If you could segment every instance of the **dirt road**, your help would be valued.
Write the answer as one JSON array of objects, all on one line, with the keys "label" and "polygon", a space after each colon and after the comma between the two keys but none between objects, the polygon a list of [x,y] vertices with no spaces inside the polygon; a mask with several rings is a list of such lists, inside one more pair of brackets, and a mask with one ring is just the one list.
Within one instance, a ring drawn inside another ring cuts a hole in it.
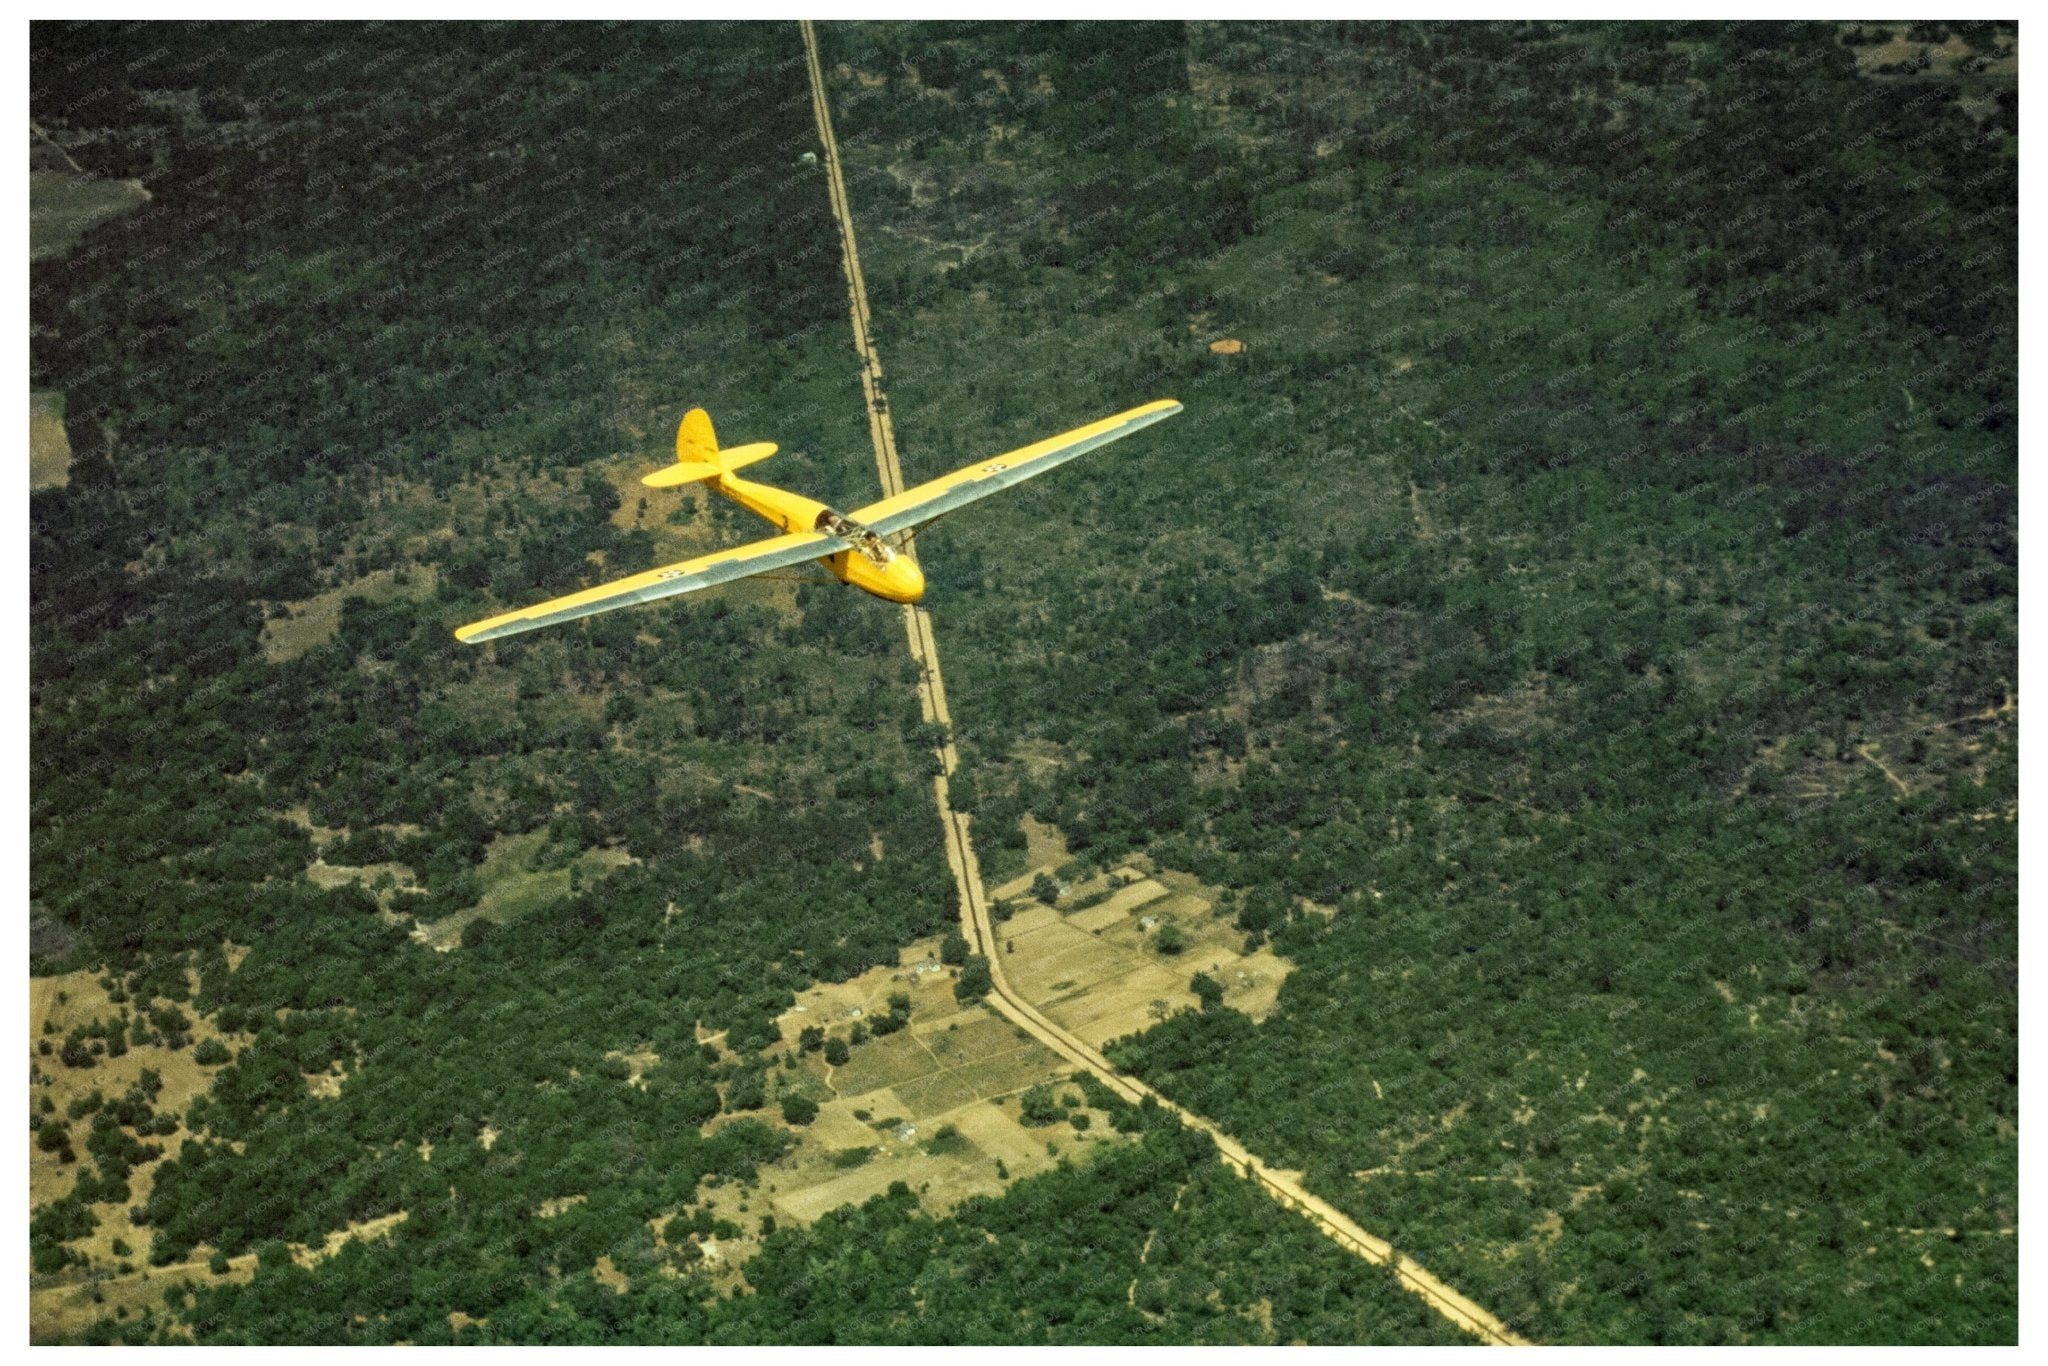
[{"label": "dirt road", "polygon": [[[928,612],[913,604],[904,609],[911,654],[919,666],[922,717],[945,730],[934,787],[949,863],[960,893],[963,932],[973,952],[988,957],[993,986],[988,1003],[1033,1038],[1089,1072],[1124,1099],[1135,1104],[1149,1096],[1188,1126],[1210,1135],[1227,1166],[1309,1220],[1342,1247],[1377,1264],[1390,1265],[1401,1282],[1449,1320],[1490,1345],[1528,1345],[1493,1316],[1300,1185],[1298,1174],[1265,1167],[1240,1142],[1134,1079],[1119,1074],[1100,1053],[1041,1014],[1008,984],[996,944],[983,881],[969,836],[968,817],[950,807],[949,780],[958,765],[936,642]],[[806,19],[801,24],[830,198],[840,231],[851,318],[883,496],[894,495],[904,484],[881,383],[882,368],[872,340],[871,319],[813,25]]]}]

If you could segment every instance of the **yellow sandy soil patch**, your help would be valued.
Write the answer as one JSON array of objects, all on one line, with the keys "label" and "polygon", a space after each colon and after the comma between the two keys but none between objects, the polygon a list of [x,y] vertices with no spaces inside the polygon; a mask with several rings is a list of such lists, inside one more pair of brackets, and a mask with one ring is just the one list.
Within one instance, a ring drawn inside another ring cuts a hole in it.
[{"label": "yellow sandy soil patch", "polygon": [[62,417],[62,394],[53,392],[32,392],[30,414],[30,490],[67,485],[71,450]]},{"label": "yellow sandy soil patch", "polygon": [[323,1246],[317,1249],[297,1246],[293,1248],[293,1259],[301,1266],[310,1267],[335,1254],[350,1241],[382,1238],[409,1217],[407,1211],[399,1211],[348,1225],[327,1235]]},{"label": "yellow sandy soil patch", "polygon": [[[307,832],[316,850],[323,850],[331,844],[346,837],[349,832],[344,828],[327,827],[316,824],[311,818],[309,807],[303,803],[280,811],[279,816]],[[402,827],[407,831],[417,834],[417,827]],[[384,827],[399,831],[400,827]]]},{"label": "yellow sandy soil patch", "polygon": [[[667,563],[708,552],[714,545],[708,512],[709,493],[699,484],[666,489],[652,489],[641,483],[642,477],[661,468],[663,461],[636,453],[601,462],[598,466],[604,478],[617,490],[620,502],[609,520],[621,531],[647,530],[654,538],[657,563]],[[674,514],[688,508],[687,520],[678,520]]]},{"label": "yellow sandy soil patch", "polygon": [[143,1268],[127,1275],[109,1274],[71,1284],[59,1284],[31,1289],[29,1309],[29,1335],[31,1343],[51,1343],[80,1335],[101,1318],[114,1317],[124,1308],[132,1320],[146,1309],[163,1310],[165,1289],[180,1284],[247,1283],[255,1274],[257,1259],[254,1253],[231,1259],[228,1273],[216,1276],[209,1270],[206,1257],[163,1268]]},{"label": "yellow sandy soil patch", "polygon": [[1066,841],[1057,828],[1038,821],[1027,813],[1021,822],[1027,841],[1027,865],[1033,869],[1058,865],[1069,857]]},{"label": "yellow sandy soil patch", "polygon": [[560,1197],[553,1197],[543,1201],[537,1208],[534,1215],[539,1218],[552,1218],[577,1205],[584,1203],[588,1199],[587,1192]]},{"label": "yellow sandy soil patch", "polygon": [[646,1086],[643,1074],[660,1063],[661,1059],[658,1054],[648,1050],[629,1053],[611,1049],[604,1056],[625,1062],[629,1069],[627,1083],[644,1090]]}]

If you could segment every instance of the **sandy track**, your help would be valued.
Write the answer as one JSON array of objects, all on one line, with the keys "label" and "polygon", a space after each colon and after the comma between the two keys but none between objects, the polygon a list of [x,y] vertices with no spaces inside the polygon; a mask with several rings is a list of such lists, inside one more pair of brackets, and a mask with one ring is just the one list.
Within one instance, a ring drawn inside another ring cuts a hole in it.
[{"label": "sandy track", "polygon": [[[967,818],[949,805],[949,777],[957,764],[937,647],[928,612],[915,605],[905,606],[905,622],[912,654],[920,668],[920,695],[923,718],[944,728],[947,737],[938,752],[942,770],[932,779],[950,865],[962,902],[962,929],[973,951],[989,958],[993,987],[988,1002],[1001,1014],[1050,1049],[1087,1070],[1124,1099],[1136,1104],[1149,1096],[1189,1126],[1210,1135],[1227,1165],[1309,1220],[1341,1246],[1377,1264],[1392,1266],[1401,1282],[1449,1320],[1491,1345],[1527,1345],[1491,1314],[1358,1225],[1333,1206],[1302,1188],[1297,1174],[1264,1167],[1240,1142],[1134,1079],[1120,1075],[1098,1051],[1045,1017],[1012,989],[1003,972],[979,867],[968,834]],[[871,340],[870,314],[812,22],[801,20],[813,100],[834,216],[839,224],[853,330],[872,437],[884,497],[902,490],[903,480],[881,385],[882,367]]]}]

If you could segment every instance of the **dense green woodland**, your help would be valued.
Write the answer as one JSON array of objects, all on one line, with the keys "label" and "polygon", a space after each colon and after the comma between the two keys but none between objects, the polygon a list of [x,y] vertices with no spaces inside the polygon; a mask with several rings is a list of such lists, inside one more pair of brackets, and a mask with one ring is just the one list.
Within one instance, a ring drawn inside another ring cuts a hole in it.
[{"label": "dense green woodland", "polygon": [[[774,1231],[745,1270],[753,1293],[708,1301],[697,1282],[654,1275],[654,1257],[614,1258],[640,1274],[634,1292],[620,1296],[585,1277],[543,1283],[524,1295],[496,1301],[488,1325],[465,1327],[461,1343],[949,1344],[1184,1343],[1246,1344],[1272,1341],[1450,1343],[1461,1337],[1385,1272],[1358,1261],[1224,1171],[1206,1138],[1125,1106],[1121,1123],[1148,1130],[1144,1143],[1020,1182],[1001,1200],[976,1197],[943,1221],[923,1215],[907,1185],[830,1215],[809,1231]],[[351,1247],[318,1275],[279,1259],[247,1291],[201,1290],[192,1299],[188,1319],[207,1338],[227,1342],[450,1341],[445,1324],[429,1323],[426,1308],[469,1298],[470,1286],[405,1274],[401,1262]],[[367,1309],[377,1321],[373,1332],[351,1322]],[[573,1247],[563,1243],[543,1250],[568,1259]]]},{"label": "dense green woodland", "polygon": [[[1215,996],[1113,1052],[1537,1340],[2013,1341],[2016,1313],[2016,716],[2016,92],[2009,78],[1864,74],[1838,25],[824,25],[821,35],[899,441],[912,479],[1160,395],[1188,405],[1174,421],[921,535],[978,841],[991,876],[1020,868],[1025,813],[1057,826],[1082,864],[1141,853],[1234,891],[1219,909],[1298,966],[1259,1026]],[[664,1263],[648,1227],[779,1154],[787,1134],[749,1114],[701,1134],[720,1110],[759,1107],[778,1014],[811,981],[852,976],[955,915],[894,610],[832,587],[757,585],[468,650],[453,625],[752,528],[652,507],[626,531],[610,464],[651,467],[684,405],[705,402],[730,440],[779,440],[774,481],[858,503],[874,488],[838,263],[794,25],[33,25],[31,114],[92,171],[144,180],[152,201],[32,270],[32,384],[65,393],[72,483],[31,498],[32,956],[38,972],[95,966],[118,978],[143,1037],[180,1038],[182,1007],[230,1032],[234,1059],[185,1116],[154,1115],[143,1096],[94,1116],[77,1192],[34,1213],[35,1271],[57,1278],[90,1220],[125,1220],[152,1261],[265,1248],[260,1273],[92,1335],[237,1341],[445,1341],[456,1309],[493,1341],[1428,1341],[1443,1324],[1148,1116],[1143,1143],[931,1220],[903,1193],[767,1239],[737,1300]],[[601,850],[636,860],[437,955],[407,930],[478,904],[492,841],[537,832],[549,867]],[[261,646],[267,617],[389,569],[408,591],[346,599],[332,640],[274,663]],[[405,864],[421,891],[320,890],[301,875],[317,852],[331,865]],[[281,1249],[401,1208],[405,1224],[304,1272]],[[642,1092],[607,1051],[659,1053]],[[347,1085],[315,1098],[303,1078],[339,1061]],[[590,1272],[605,1254],[634,1284],[615,1297]],[[1962,27],[1987,60],[2014,29]],[[148,1200],[115,1193],[153,1160]]]},{"label": "dense green woodland", "polygon": [[[1275,1015],[1257,1027],[1227,1007],[1177,1016],[1112,1056],[1310,1183],[1538,1341],[2011,1341],[2016,1317],[2016,826],[2016,682],[2015,94],[2010,78],[1873,79],[1836,25],[1191,25],[1170,80],[1149,88],[1031,29],[876,25],[840,34],[842,122],[908,473],[934,472],[984,422],[1021,436],[1047,411],[1086,413],[1171,394],[1187,413],[1065,479],[924,536],[984,864],[1017,868],[1022,813],[1057,824],[1081,859],[1108,864],[1135,849],[1241,892],[1228,913],[1297,962]],[[1961,37],[1988,61],[2014,31],[1975,24]],[[1132,94],[1110,120],[1084,95],[1106,81]]]}]

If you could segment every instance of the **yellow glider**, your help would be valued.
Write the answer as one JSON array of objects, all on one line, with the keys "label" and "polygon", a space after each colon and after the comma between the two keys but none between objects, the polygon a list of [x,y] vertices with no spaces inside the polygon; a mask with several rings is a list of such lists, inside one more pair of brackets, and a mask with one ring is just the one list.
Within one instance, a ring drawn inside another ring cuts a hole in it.
[{"label": "yellow glider", "polygon": [[773,455],[778,447],[765,442],[721,450],[709,417],[701,408],[689,411],[678,428],[675,463],[642,479],[658,489],[698,481],[783,529],[782,535],[645,572],[462,627],[454,633],[462,643],[480,643],[617,608],[639,604],[815,560],[842,581],[893,602],[915,602],[924,595],[925,578],[913,559],[896,551],[885,538],[909,530],[1182,411],[1180,402],[1164,398],[962,469],[844,515],[815,499],[737,477],[737,469]]}]

